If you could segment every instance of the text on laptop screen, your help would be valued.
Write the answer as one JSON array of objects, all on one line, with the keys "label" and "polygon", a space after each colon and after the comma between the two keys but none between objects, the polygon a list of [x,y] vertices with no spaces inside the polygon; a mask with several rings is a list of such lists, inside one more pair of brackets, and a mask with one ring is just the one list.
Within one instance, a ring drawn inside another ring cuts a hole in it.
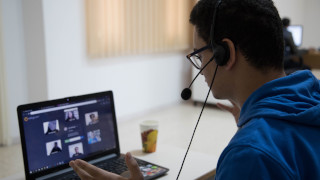
[{"label": "text on laptop screen", "polygon": [[105,96],[94,99],[88,99],[84,101],[73,102],[27,110],[22,112],[24,130],[29,169],[30,174],[68,163],[72,159],[80,158],[82,159],[99,152],[108,150],[116,147],[116,139],[114,130],[113,113],[111,105],[111,97]]}]

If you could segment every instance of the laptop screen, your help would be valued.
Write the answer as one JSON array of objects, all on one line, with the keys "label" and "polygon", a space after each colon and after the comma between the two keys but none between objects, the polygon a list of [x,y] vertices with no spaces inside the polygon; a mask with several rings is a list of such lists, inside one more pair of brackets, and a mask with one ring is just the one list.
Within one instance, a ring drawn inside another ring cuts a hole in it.
[{"label": "laptop screen", "polygon": [[28,172],[30,174],[41,172],[55,167],[67,164],[71,159],[84,159],[109,150],[116,149],[118,145],[116,125],[112,93],[111,91],[104,93],[100,93],[93,95],[82,96],[26,105],[18,107],[20,131],[23,133],[22,138],[24,154],[27,158]]}]

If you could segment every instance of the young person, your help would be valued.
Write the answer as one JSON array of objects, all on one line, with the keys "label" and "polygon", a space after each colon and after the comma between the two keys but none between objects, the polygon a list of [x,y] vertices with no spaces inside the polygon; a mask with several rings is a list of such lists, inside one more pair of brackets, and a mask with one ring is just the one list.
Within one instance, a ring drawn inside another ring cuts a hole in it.
[{"label": "young person", "polygon": [[[283,57],[284,47],[282,27],[282,22],[272,0],[200,0],[193,9],[190,16],[190,21],[194,26],[194,48],[196,52],[187,56],[191,60],[197,60],[198,64],[192,61],[195,66],[201,70],[215,98],[220,99],[229,99],[236,107],[230,109],[238,120],[237,125],[239,129],[221,155],[218,162],[216,172],[216,179],[279,179],[283,180],[290,179],[320,179],[320,148],[318,141],[320,134],[320,82],[308,71],[301,71],[286,77],[283,68]],[[98,169],[80,160],[70,162],[70,164],[83,180],[89,177],[101,177],[113,179],[123,178]],[[136,163],[128,153],[127,163],[132,175],[132,179],[142,179]],[[212,18],[215,12],[217,17]]]},{"label": "young person", "polygon": [[310,67],[306,66],[308,65],[303,64],[303,59],[301,55],[299,55],[298,50],[294,42],[292,34],[288,29],[288,28],[290,25],[290,19],[288,18],[283,18],[282,21],[283,26],[284,46],[284,67],[286,74],[290,74],[298,70],[310,70]]}]

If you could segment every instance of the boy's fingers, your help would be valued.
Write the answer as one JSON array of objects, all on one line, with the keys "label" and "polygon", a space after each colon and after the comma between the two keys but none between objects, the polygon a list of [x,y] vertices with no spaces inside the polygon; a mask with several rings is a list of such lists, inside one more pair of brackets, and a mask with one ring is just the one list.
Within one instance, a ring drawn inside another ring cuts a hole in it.
[{"label": "boy's fingers", "polygon": [[141,172],[138,164],[134,158],[132,157],[131,153],[128,152],[125,157],[126,163],[131,175],[131,179],[137,180],[142,179],[143,179],[143,176]]},{"label": "boy's fingers", "polygon": [[80,167],[73,161],[70,161],[69,164],[81,179],[89,180],[94,178]]},{"label": "boy's fingers", "polygon": [[115,179],[119,178],[119,175],[112,173],[109,172],[99,168],[95,166],[80,159],[76,159],[78,160],[75,160],[75,164],[83,170],[92,177],[94,177],[96,179],[104,179],[106,178],[111,179]]}]

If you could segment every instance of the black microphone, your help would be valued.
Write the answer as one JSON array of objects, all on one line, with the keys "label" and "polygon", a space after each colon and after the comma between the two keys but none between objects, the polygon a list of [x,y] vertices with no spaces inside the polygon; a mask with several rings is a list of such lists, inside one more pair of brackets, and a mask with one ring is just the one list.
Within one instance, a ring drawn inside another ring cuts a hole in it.
[{"label": "black microphone", "polygon": [[190,98],[192,94],[192,92],[190,88],[186,88],[182,90],[184,91],[181,92],[181,97],[183,100],[187,100],[190,99]]},{"label": "black microphone", "polygon": [[192,92],[190,88],[193,83],[195,80],[199,75],[205,68],[213,59],[213,56],[206,65],[201,69],[200,70],[196,76],[195,77],[190,84],[188,88],[183,89],[183,91],[181,93],[181,97],[183,100],[187,100],[190,99],[190,98],[192,94]]}]

